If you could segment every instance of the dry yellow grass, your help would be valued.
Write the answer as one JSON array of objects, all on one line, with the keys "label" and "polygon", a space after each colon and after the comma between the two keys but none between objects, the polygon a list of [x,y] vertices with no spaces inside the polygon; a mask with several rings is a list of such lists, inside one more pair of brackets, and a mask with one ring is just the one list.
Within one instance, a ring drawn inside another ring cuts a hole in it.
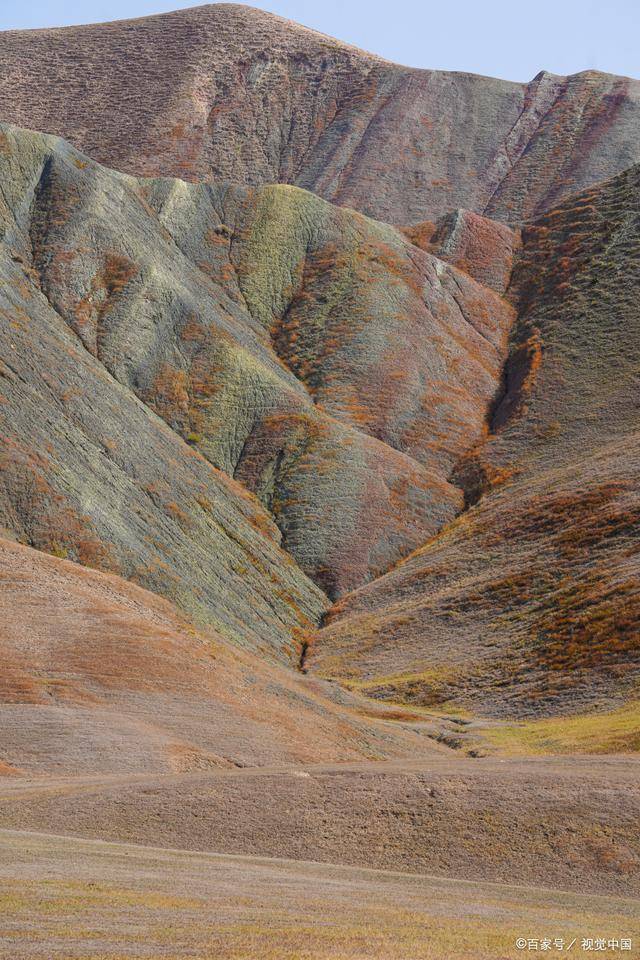
[{"label": "dry yellow grass", "polygon": [[517,937],[574,937],[591,936],[640,938],[640,903],[634,901],[488,883],[461,882],[424,876],[262,858],[228,857],[0,831],[0,958],[15,960],[127,960],[138,957],[148,960],[256,960],[494,960],[509,960],[522,954],[514,945]]},{"label": "dry yellow grass", "polygon": [[633,753],[640,751],[640,701],[633,701],[613,711],[593,712],[571,716],[519,722],[483,730],[482,735],[489,745],[501,752],[512,756],[531,754],[569,754],[573,753],[594,754]]}]

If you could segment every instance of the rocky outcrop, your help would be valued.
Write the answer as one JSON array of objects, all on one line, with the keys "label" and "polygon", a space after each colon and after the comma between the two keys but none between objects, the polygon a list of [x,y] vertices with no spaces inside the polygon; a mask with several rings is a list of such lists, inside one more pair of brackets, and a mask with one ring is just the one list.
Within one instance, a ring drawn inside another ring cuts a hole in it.
[{"label": "rocky outcrop", "polygon": [[505,224],[479,215],[467,210],[457,209],[444,216],[436,223],[429,221],[403,228],[403,232],[413,244],[464,271],[480,283],[494,290],[501,295],[505,294],[509,285],[515,256],[519,246],[519,231],[512,229]]},{"label": "rocky outcrop", "polygon": [[98,161],[136,175],[173,176],[191,180],[226,179],[254,185],[272,182],[297,184],[331,201],[398,225],[436,219],[458,206],[508,222],[528,220],[567,195],[618,172],[640,159],[640,82],[590,71],[566,78],[542,72],[527,85],[465,74],[403,68],[259,10],[227,4],[215,4],[139,20],[54,30],[3,33],[0,37],[0,119],[63,136]]}]

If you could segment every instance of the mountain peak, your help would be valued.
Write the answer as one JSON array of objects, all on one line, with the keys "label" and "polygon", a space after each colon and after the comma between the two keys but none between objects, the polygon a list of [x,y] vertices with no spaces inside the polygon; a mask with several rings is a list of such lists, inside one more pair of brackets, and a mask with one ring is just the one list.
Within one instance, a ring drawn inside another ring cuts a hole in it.
[{"label": "mountain peak", "polygon": [[[0,34],[0,119],[58,134],[101,162],[137,176],[178,176],[188,180],[224,179],[256,185],[269,182],[292,183],[379,219],[403,225],[438,218],[457,205],[507,221],[518,221],[545,210],[560,197],[617,172],[640,159],[640,83],[590,71],[567,79],[543,72],[529,86],[467,74],[405,68],[259,9],[236,4],[212,4],[139,19],[77,27]],[[59,68],[50,70],[52,55]]]}]

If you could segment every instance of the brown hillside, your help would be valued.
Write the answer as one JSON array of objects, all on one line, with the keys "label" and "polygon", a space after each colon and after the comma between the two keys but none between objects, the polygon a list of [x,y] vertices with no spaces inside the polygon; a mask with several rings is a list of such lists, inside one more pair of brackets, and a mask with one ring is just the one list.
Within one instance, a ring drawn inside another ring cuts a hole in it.
[{"label": "brown hillside", "polygon": [[496,400],[486,440],[460,462],[454,473],[465,489],[469,510],[386,576],[336,605],[309,661],[320,673],[349,677],[371,694],[424,705],[453,700],[486,714],[516,714],[603,707],[637,695],[640,661],[640,563],[638,548],[640,447],[638,429],[638,388],[640,384],[640,258],[640,167],[567,201],[522,230],[522,249],[509,292],[519,311],[501,393]]},{"label": "brown hillside", "polygon": [[427,755],[438,748],[408,731],[367,720],[330,703],[301,676],[257,661],[255,656],[236,650],[211,630],[199,632],[166,601],[118,577],[96,571],[0,539],[0,655],[3,665],[0,681],[0,753],[4,762],[21,774],[93,775],[166,773],[284,763],[393,757],[412,749]]},{"label": "brown hillside", "polygon": [[332,201],[392,223],[412,223],[440,216],[459,206],[510,222],[528,219],[555,204],[559,198],[612,175],[640,160],[640,82],[590,71],[566,78],[542,72],[527,85],[465,74],[403,68],[256,9],[228,4],[214,4],[143,19],[53,30],[10,32],[0,35],[0,119],[63,136],[97,160],[133,174],[175,176],[192,180],[215,178],[254,184],[277,182],[296,184]]}]

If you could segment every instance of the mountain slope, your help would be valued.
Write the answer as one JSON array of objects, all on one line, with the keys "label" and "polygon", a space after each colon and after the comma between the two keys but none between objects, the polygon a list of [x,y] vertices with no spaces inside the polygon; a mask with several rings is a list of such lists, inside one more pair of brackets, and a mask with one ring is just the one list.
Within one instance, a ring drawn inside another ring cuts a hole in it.
[{"label": "mountain slope", "polygon": [[35,188],[47,156],[46,139],[30,135],[21,140],[22,150],[10,152],[11,174],[3,179],[0,309],[0,430],[2,438],[0,481],[0,525],[30,545],[124,576],[172,599],[198,618],[210,622],[225,635],[256,650],[283,658],[296,648],[295,635],[317,621],[327,601],[279,546],[280,532],[254,497],[192,449],[91,354],[43,294],[30,257],[29,216]]},{"label": "mountain slope", "polygon": [[[171,180],[140,181],[99,167],[61,141],[6,127],[0,152],[0,177],[5,186],[2,216],[8,276],[6,316],[14,322],[42,307],[67,329],[89,368],[97,365],[154,411],[193,448],[182,454],[196,462],[199,454],[256,493],[279,527],[283,545],[303,570],[333,597],[384,572],[453,517],[462,505],[462,492],[447,479],[458,459],[479,440],[490,403],[498,389],[513,310],[498,294],[408,242],[396,229],[332,206],[298,189],[281,186],[253,190],[228,184],[191,185]],[[150,495],[172,500],[170,479],[163,475]],[[20,326],[27,359],[29,328]]]},{"label": "mountain slope", "polygon": [[637,695],[640,672],[640,558],[638,550],[640,455],[639,411],[640,345],[640,166],[575,197],[525,227],[509,294],[518,307],[502,394],[497,398],[486,439],[456,469],[470,509],[385,577],[351,595],[334,608],[307,663],[324,674],[347,677],[371,694],[425,705],[451,700],[490,715],[527,715],[606,706]]},{"label": "mountain slope", "polygon": [[215,4],[137,20],[52,30],[0,34],[0,119],[63,136],[99,161],[134,174],[174,176],[196,180],[219,178],[257,185],[266,182],[294,183],[341,205],[347,205],[384,221],[400,224],[436,218],[459,206],[507,221],[525,220],[549,208],[561,197],[614,174],[640,159],[640,82],[593,72],[563,78],[543,72],[527,85],[464,74],[403,68],[256,9],[228,4]]},{"label": "mountain slope", "polygon": [[212,630],[198,631],[166,601],[113,575],[101,573],[0,539],[0,654],[3,664],[0,686],[1,719],[0,754],[7,770],[26,774],[104,775],[166,773],[279,763],[395,757],[410,749],[429,754],[429,741],[411,733],[363,718],[329,702],[298,674],[260,662],[255,655],[234,649]]},{"label": "mountain slope", "polygon": [[[637,455],[636,269],[638,168],[578,196],[517,232],[467,211],[400,232],[288,186],[261,188],[137,179],[105,170],[57,139],[5,127],[0,155],[3,184],[3,405],[5,452],[1,484],[2,524],[26,543],[132,578],[167,597],[242,644],[363,685],[367,692],[429,705],[451,698],[488,713],[553,712],[632,696],[636,674],[638,573],[635,550]],[[325,597],[301,571],[339,602],[308,656],[309,637],[328,606]]]}]

